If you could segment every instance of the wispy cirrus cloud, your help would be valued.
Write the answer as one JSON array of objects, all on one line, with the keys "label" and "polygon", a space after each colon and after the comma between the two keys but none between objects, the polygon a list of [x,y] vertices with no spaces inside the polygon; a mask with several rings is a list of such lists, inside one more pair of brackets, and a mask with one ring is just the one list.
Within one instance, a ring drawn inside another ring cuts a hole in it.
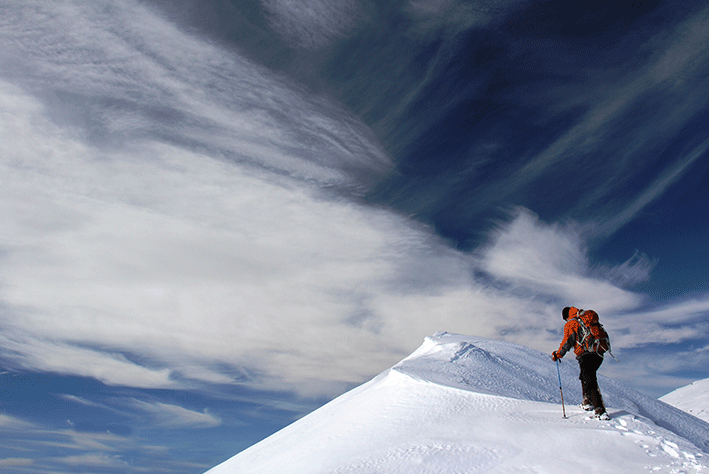
[{"label": "wispy cirrus cloud", "polygon": [[[53,428],[37,422],[31,422],[20,418],[0,414],[0,426],[7,437],[3,448],[14,453],[22,453],[23,457],[6,458],[6,467],[25,466],[36,466],[38,472],[50,465],[54,466],[58,463],[63,463],[67,456],[56,457],[54,450],[58,449],[69,457],[93,456],[97,455],[117,458],[115,453],[128,449],[136,449],[138,445],[134,439],[105,432],[101,433],[83,432],[72,429]],[[15,459],[33,461],[20,464],[12,464]]]},{"label": "wispy cirrus cloud", "polygon": [[[171,452],[171,447],[145,444],[145,440],[135,435],[123,436],[108,432],[89,432],[49,426],[39,422],[32,422],[16,417],[0,414],[0,429],[3,433],[2,453],[11,453],[11,456],[0,457],[0,467],[10,472],[36,473],[49,472],[62,472],[74,469],[105,472],[128,469],[138,472],[153,472],[164,469],[178,472],[206,470],[211,465],[183,459]],[[205,428],[218,423],[215,417],[198,412],[193,412],[178,406],[151,402],[142,402],[134,399],[124,404],[136,403],[134,416],[139,413],[143,415],[143,422],[158,423],[152,426],[162,430],[167,429]],[[153,460],[151,465],[136,466],[132,458],[136,456]],[[81,404],[93,406],[97,404],[82,400]],[[169,421],[169,416],[174,416],[179,421]]]},{"label": "wispy cirrus cloud", "polygon": [[[8,5],[8,18],[0,26],[1,61],[7,66],[0,82],[1,189],[0,288],[3,357],[24,368],[93,377],[107,384],[147,388],[188,388],[208,384],[244,384],[256,389],[289,390],[311,396],[332,395],[381,371],[415,349],[423,337],[441,329],[519,341],[544,351],[555,344],[559,308],[571,303],[604,311],[637,313],[644,300],[607,275],[628,272],[628,267],[610,267],[601,276],[589,263],[586,232],[594,223],[546,224],[526,209],[511,215],[474,255],[452,249],[430,229],[390,210],[370,206],[350,198],[389,170],[390,162],[366,127],[336,104],[306,92],[239,56],[177,29],[137,3],[108,3],[110,15],[91,3],[56,4],[19,2]],[[616,109],[607,103],[586,118],[585,125],[547,151],[562,154]],[[216,416],[163,405],[139,405],[161,421],[173,409],[184,422],[215,426]],[[649,340],[664,341],[659,330],[649,334]]]},{"label": "wispy cirrus cloud", "polygon": [[549,225],[542,222],[532,213],[525,209],[519,209],[512,220],[506,224],[493,235],[489,244],[481,248],[481,267],[497,279],[528,288],[531,293],[548,294],[567,301],[575,301],[574,304],[588,307],[593,306],[600,311],[637,307],[642,300],[640,296],[616,286],[607,279],[596,277],[589,263],[587,243],[584,237],[585,226],[571,223],[564,225],[553,224]]},{"label": "wispy cirrus cloud", "polygon": [[[561,87],[555,109],[584,110],[559,137],[530,159],[520,161],[516,170],[503,180],[492,183],[481,192],[492,201],[512,196],[550,177],[563,176],[565,180],[554,180],[558,187],[552,191],[569,198],[572,215],[593,216],[598,222],[592,227],[595,237],[607,237],[636,218],[639,212],[662,196],[670,186],[691,170],[694,163],[706,154],[707,142],[692,145],[689,150],[677,146],[667,147],[683,128],[695,121],[709,103],[709,99],[701,92],[707,85],[703,67],[709,57],[709,10],[705,8],[667,31],[659,31],[656,39],[639,41],[639,51],[649,57],[642,67],[613,68],[597,71],[590,66],[568,96]],[[617,196],[621,189],[625,198],[609,200],[607,196]],[[593,76],[595,86],[590,86],[585,75]],[[637,181],[647,184],[638,188]]]},{"label": "wispy cirrus cloud", "polygon": [[344,37],[361,22],[366,19],[365,9],[366,5],[360,0],[319,0],[305,3],[292,0],[260,0],[269,13],[273,28],[287,40],[289,44],[308,49],[318,48],[328,46],[333,42]]},{"label": "wispy cirrus cloud", "polygon": [[388,160],[361,122],[335,103],[307,94],[253,62],[215,47],[205,40],[188,35],[138,2],[106,2],[102,5],[76,1],[59,5],[40,2],[16,2],[8,5],[4,21],[0,26],[0,61],[5,67],[5,77],[19,79],[24,89],[40,96],[51,120],[66,126],[86,129],[85,138],[96,140],[104,146],[125,144],[133,140],[156,138],[193,149],[208,150],[211,154],[331,185],[348,184],[355,187],[390,168]]},{"label": "wispy cirrus cloud", "polygon": [[706,156],[707,151],[709,148],[709,140],[706,140],[692,150],[686,155],[677,160],[675,164],[664,171],[656,180],[651,183],[616,215],[606,217],[604,221],[599,223],[595,231],[598,235],[607,236],[612,234],[635,218],[638,213],[651,203],[658,199],[669,187],[681,179],[681,177],[691,169],[691,165],[701,158]]},{"label": "wispy cirrus cloud", "polygon": [[132,400],[132,405],[140,411],[146,414],[152,427],[164,429],[203,428],[210,428],[218,426],[222,423],[219,418],[205,411],[200,412],[187,409],[177,405],[158,402],[149,402],[138,400]]},{"label": "wispy cirrus cloud", "polygon": [[[357,313],[372,287],[403,272],[401,265],[421,265],[406,254],[408,249],[428,247],[432,236],[419,233],[402,219],[385,212],[375,212],[341,200],[332,200],[285,178],[236,167],[172,147],[147,143],[140,152],[141,161],[102,151],[73,140],[66,140],[48,121],[41,138],[55,160],[41,161],[42,149],[17,155],[19,162],[4,162],[7,176],[19,177],[4,188],[8,226],[3,240],[7,249],[4,301],[15,309],[4,324],[12,330],[5,346],[21,355],[22,364],[37,369],[93,376],[110,384],[162,387],[174,386],[168,369],[163,368],[169,359],[187,367],[217,362],[241,365],[254,350],[263,356],[249,365],[272,367],[270,349],[288,338],[292,353],[275,367],[275,372],[301,365],[315,376],[325,363],[299,363],[297,347],[308,347],[312,333],[293,339],[294,329],[306,323],[326,336],[344,329],[336,324],[341,313]],[[222,375],[190,369],[182,374],[213,381],[235,381]],[[122,354],[136,354],[153,359],[153,368],[140,366]],[[399,237],[399,225],[408,228],[406,240]]]},{"label": "wispy cirrus cloud", "polygon": [[60,458],[57,461],[63,464],[84,468],[88,467],[93,468],[113,468],[111,469],[122,468],[124,469],[129,468],[129,464],[119,456],[103,453],[87,453],[85,454],[73,455]]},{"label": "wispy cirrus cloud", "polygon": [[10,416],[11,415],[0,414],[0,426],[4,429],[24,429],[32,426],[32,424],[16,417]]},{"label": "wispy cirrus cloud", "polygon": [[[235,378],[203,368],[204,362],[225,361],[239,366],[252,349],[268,350],[272,344],[260,329],[284,318],[293,326],[311,301],[332,300],[342,282],[322,285],[320,278],[332,272],[331,254],[353,266],[350,272],[372,274],[360,250],[377,253],[388,237],[376,228],[390,226],[385,217],[352,232],[350,219],[364,223],[369,215],[355,205],[321,194],[317,185],[357,187],[388,167],[387,161],[356,120],[335,105],[293,89],[255,65],[184,34],[138,5],[110,5],[110,16],[88,3],[76,2],[61,6],[19,3],[8,6],[0,37],[6,70],[22,78],[23,89],[3,81],[3,218],[6,223],[1,241],[11,268],[2,277],[7,286],[3,301],[13,307],[2,322],[11,329],[3,346],[28,368],[92,376],[109,383],[148,387],[174,386],[164,360],[175,358],[185,369],[178,375],[213,383],[232,383]],[[151,369],[128,359],[129,354],[153,359]],[[325,309],[337,303],[327,302],[314,318],[326,323]],[[42,321],[50,325],[36,333],[31,326]],[[206,333],[190,334],[207,320]],[[132,19],[136,10],[144,13],[136,23]],[[233,340],[250,340],[234,349]],[[21,38],[22,49],[9,48]],[[250,365],[269,364],[259,359]],[[22,21],[24,13],[33,23]]]},{"label": "wispy cirrus cloud", "polygon": [[[59,341],[52,341],[48,333],[38,338],[29,332],[20,328],[25,324],[32,324],[33,318],[25,314],[12,312],[14,316],[24,319],[22,323],[10,331],[10,336],[0,336],[0,354],[5,354],[19,366],[26,369],[69,374],[95,378],[109,385],[125,385],[143,388],[168,388],[177,386],[170,379],[170,370],[165,368],[151,368],[132,362],[122,354],[109,350],[91,349],[73,344],[65,339],[73,340],[71,336]],[[84,338],[85,343],[97,342],[92,338]]]},{"label": "wispy cirrus cloud", "polygon": [[[653,178],[611,202],[604,197],[624,184],[625,171],[655,143],[642,125],[626,122],[637,139],[610,153],[621,170],[597,181],[581,201],[571,200],[583,221],[546,222],[524,207],[510,214],[471,252],[458,251],[430,228],[397,211],[360,199],[375,184],[397,171],[378,139],[393,129],[389,150],[400,151],[466,101],[489,78],[486,63],[481,78],[451,85],[445,81],[458,58],[453,38],[505,14],[523,2],[414,1],[397,4],[395,16],[371,19],[377,8],[366,2],[262,2],[278,32],[301,43],[287,53],[311,60],[341,39],[396,18],[391,43],[377,45],[346,82],[376,132],[336,100],[340,84],[321,70],[309,89],[258,64],[233,44],[224,47],[175,25],[145,1],[52,2],[10,0],[0,7],[0,359],[11,370],[90,386],[91,394],[65,386],[48,398],[67,407],[68,417],[52,418],[55,427],[0,414],[0,430],[7,435],[0,465],[22,472],[126,470],[126,463],[147,454],[160,469],[182,472],[205,469],[191,454],[180,455],[154,438],[197,430],[204,444],[243,420],[290,419],[313,409],[321,402],[391,366],[418,346],[424,336],[443,330],[510,340],[548,352],[556,347],[561,331],[560,308],[571,303],[600,311],[625,369],[606,363],[602,369],[639,385],[654,376],[667,387],[683,381],[679,360],[669,356],[666,363],[642,359],[655,346],[687,356],[692,368],[707,362],[699,340],[707,336],[705,296],[659,306],[629,288],[651,276],[655,263],[640,250],[622,263],[595,264],[587,239],[616,232],[685,175],[705,156],[706,143],[692,142],[661,166]],[[492,208],[541,176],[578,170],[577,152],[602,149],[619,121],[638,116],[669,137],[706,103],[699,63],[706,59],[702,13],[679,28],[687,40],[656,48],[646,69],[606,74],[577,97],[561,97],[554,108],[587,107],[549,146],[530,159],[511,160],[523,173],[504,173],[474,189],[479,198],[461,203],[474,211]],[[505,151],[493,132],[468,150],[475,155],[467,172],[484,174]],[[458,167],[426,189],[414,182],[412,199],[435,212],[438,188],[449,188]],[[658,91],[658,110],[643,115],[632,108]],[[446,113],[438,114],[423,103],[434,88],[432,103]],[[677,97],[678,113],[662,101]],[[466,92],[449,94],[441,82]],[[183,389],[191,403],[176,403]],[[93,413],[106,417],[94,424]]]},{"label": "wispy cirrus cloud", "polygon": [[[333,393],[386,367],[417,346],[422,336],[442,329],[513,339],[525,332],[527,344],[542,349],[554,343],[548,332],[557,326],[558,304],[576,304],[600,310],[637,307],[643,298],[595,275],[588,261],[583,225],[547,225],[525,209],[510,217],[475,256],[451,250],[428,230],[388,211],[376,210],[329,197],[289,179],[235,166],[173,146],[146,141],[127,152],[104,150],[70,137],[43,118],[42,107],[20,93],[10,96],[34,105],[25,109],[25,120],[42,126],[21,129],[44,144],[55,159],[42,162],[43,148],[18,154],[15,162],[4,162],[6,176],[22,176],[4,186],[6,221],[3,299],[14,317],[2,321],[8,330],[4,346],[15,353],[14,359],[25,367],[94,377],[107,383],[141,387],[180,387],[187,383],[245,383],[257,388],[305,390],[310,394]],[[19,151],[18,133],[4,136]],[[320,342],[333,340],[343,341],[336,348]],[[43,138],[30,134],[40,128]]]},{"label": "wispy cirrus cloud", "polygon": [[706,319],[709,314],[709,294],[700,294],[690,298],[686,298],[664,304],[642,309],[638,311],[620,312],[619,316],[614,321],[612,326],[618,333],[616,339],[619,346],[629,349],[657,344],[675,344],[687,341],[698,341],[703,339],[709,331],[709,325]]},{"label": "wispy cirrus cloud", "polygon": [[658,263],[658,259],[651,259],[645,254],[637,250],[632,256],[620,265],[611,266],[599,264],[594,266],[593,274],[602,279],[607,280],[613,284],[622,287],[629,287],[642,282],[648,281],[651,277],[651,272]]},{"label": "wispy cirrus cloud", "polygon": [[26,458],[0,458],[0,466],[8,468],[20,467],[31,466],[34,464],[34,460]]},{"label": "wispy cirrus cloud", "polygon": [[404,6],[404,10],[413,22],[412,32],[418,35],[430,35],[434,37],[442,33],[449,37],[472,28],[485,26],[491,21],[526,3],[526,0],[474,1],[463,2],[456,0],[408,0]]}]

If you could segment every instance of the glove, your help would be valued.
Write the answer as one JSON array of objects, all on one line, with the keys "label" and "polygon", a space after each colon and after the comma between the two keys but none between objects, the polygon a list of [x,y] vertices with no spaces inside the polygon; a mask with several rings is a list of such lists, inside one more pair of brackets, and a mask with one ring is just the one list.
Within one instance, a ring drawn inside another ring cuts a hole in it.
[{"label": "glove", "polygon": [[559,360],[560,358],[555,350],[551,355],[552,360],[555,361]]}]

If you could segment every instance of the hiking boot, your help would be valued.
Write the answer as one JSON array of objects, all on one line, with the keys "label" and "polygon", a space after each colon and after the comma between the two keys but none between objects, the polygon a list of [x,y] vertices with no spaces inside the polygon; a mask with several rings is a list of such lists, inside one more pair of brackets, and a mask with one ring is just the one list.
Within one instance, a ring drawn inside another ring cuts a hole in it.
[{"label": "hiking boot", "polygon": [[586,398],[584,398],[584,399],[581,405],[580,405],[582,409],[586,411],[590,411],[594,410],[594,407],[590,400]]},{"label": "hiking boot", "polygon": [[596,418],[600,420],[610,420],[610,416],[606,413],[605,407],[599,407],[595,409],[595,414],[594,418]]},{"label": "hiking boot", "polygon": [[591,392],[590,397],[591,403],[594,407],[596,416],[606,412],[606,410],[600,390],[596,389]]}]

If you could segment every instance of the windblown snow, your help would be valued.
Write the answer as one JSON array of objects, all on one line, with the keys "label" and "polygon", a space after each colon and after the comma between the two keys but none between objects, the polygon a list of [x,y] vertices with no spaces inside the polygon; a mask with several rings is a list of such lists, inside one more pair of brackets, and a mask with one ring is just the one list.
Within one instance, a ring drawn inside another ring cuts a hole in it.
[{"label": "windblown snow", "polygon": [[709,379],[703,379],[677,389],[660,398],[660,400],[693,415],[709,423]]},{"label": "windblown snow", "polygon": [[324,474],[383,473],[390,474],[559,473],[578,472],[623,473],[655,472],[664,473],[709,473],[709,424],[680,410],[602,377],[598,380],[611,416],[611,421],[591,420],[581,408],[577,364],[570,357],[560,365],[568,418],[563,420],[556,366],[546,354],[519,345],[470,336],[438,333],[427,338],[419,349],[390,369],[210,470],[208,474]]}]

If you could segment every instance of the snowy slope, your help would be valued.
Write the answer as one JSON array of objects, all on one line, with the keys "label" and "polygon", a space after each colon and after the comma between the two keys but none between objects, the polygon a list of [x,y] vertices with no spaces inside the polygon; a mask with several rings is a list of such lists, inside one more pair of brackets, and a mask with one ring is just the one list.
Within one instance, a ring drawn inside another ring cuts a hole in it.
[{"label": "snowy slope", "polygon": [[695,416],[709,423],[709,379],[703,379],[678,389],[660,398],[660,400]]},{"label": "snowy slope", "polygon": [[709,473],[709,424],[657,400],[652,399],[604,378],[600,382],[612,420],[604,422],[590,419],[577,405],[580,401],[577,365],[574,360],[564,360],[561,366],[569,419],[562,419],[556,368],[547,355],[518,345],[475,337],[440,333],[426,339],[420,348],[397,365],[209,471],[209,474],[300,474],[358,474],[381,473],[391,474],[516,473],[523,472],[544,473],[591,472],[613,473],[662,472]]}]

